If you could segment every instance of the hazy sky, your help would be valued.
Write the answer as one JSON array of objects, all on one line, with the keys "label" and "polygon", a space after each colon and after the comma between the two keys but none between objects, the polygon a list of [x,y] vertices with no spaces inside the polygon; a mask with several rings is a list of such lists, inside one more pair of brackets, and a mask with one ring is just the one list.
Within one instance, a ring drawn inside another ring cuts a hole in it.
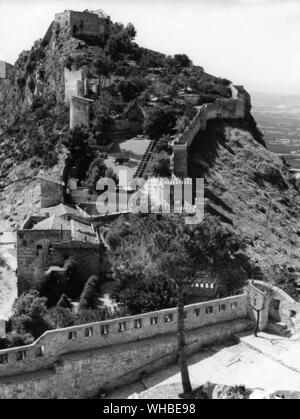
[{"label": "hazy sky", "polygon": [[209,73],[226,77],[240,84],[244,84],[250,92],[256,91],[280,93],[300,93],[300,0],[71,0],[0,0],[0,58],[13,63],[21,51],[30,48],[35,40],[42,37],[53,19],[54,13],[68,9],[81,10],[102,8],[113,20],[124,23],[133,22],[138,32],[137,41],[140,45],[169,54],[186,52],[196,64],[202,65]]}]

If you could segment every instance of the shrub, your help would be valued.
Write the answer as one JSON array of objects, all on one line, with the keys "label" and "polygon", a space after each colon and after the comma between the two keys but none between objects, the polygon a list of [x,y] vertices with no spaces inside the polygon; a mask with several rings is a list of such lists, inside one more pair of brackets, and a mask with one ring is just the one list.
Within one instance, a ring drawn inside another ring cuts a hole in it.
[{"label": "shrub", "polygon": [[96,309],[99,303],[98,302],[98,293],[99,283],[98,278],[94,275],[89,278],[89,279],[86,284],[81,295],[79,303],[79,310],[81,310]]},{"label": "shrub", "polygon": [[27,293],[25,293],[18,298],[15,302],[13,308],[13,314],[11,318],[12,330],[23,336],[25,334],[30,334],[36,339],[52,326],[46,321],[47,306],[46,308],[47,298],[40,297],[39,292],[35,290],[32,290]]},{"label": "shrub", "polygon": [[176,123],[176,115],[173,109],[169,108],[161,108],[157,107],[150,111],[147,115],[144,122],[144,133],[152,139],[157,139],[166,134],[172,134]]},{"label": "shrub", "polygon": [[70,309],[72,309],[73,308],[71,299],[64,294],[62,294],[60,299],[59,300],[57,304],[57,308]]},{"label": "shrub", "polygon": [[144,79],[136,77],[137,78],[131,78],[128,80],[124,80],[119,83],[118,88],[125,102],[129,102],[135,99],[146,89],[147,85],[146,81]]},{"label": "shrub", "polygon": [[170,161],[170,157],[165,153],[155,153],[152,155],[152,159],[149,165],[149,173],[148,171],[149,176],[158,177],[165,177],[169,178],[171,175]]}]

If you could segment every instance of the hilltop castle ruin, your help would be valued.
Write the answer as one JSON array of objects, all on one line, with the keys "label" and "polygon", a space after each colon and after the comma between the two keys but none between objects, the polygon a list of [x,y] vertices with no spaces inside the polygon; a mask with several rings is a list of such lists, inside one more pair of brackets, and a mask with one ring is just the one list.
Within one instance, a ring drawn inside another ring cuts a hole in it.
[{"label": "hilltop castle ruin", "polygon": [[64,11],[55,15],[55,21],[61,29],[68,28],[72,35],[83,35],[92,37],[96,37],[100,36],[105,33],[106,27],[106,22],[108,17],[102,10],[92,11],[87,10],[83,12],[68,10]]}]

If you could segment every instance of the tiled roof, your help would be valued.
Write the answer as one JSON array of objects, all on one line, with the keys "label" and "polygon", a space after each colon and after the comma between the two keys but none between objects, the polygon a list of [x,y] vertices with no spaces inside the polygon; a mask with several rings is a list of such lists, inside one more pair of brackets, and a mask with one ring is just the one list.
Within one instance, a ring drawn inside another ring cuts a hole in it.
[{"label": "tiled roof", "polygon": [[33,230],[71,230],[71,225],[70,221],[68,221],[56,215],[54,215],[36,224],[33,228]]},{"label": "tiled roof", "polygon": [[80,217],[81,215],[80,211],[78,211],[78,210],[63,204],[59,204],[59,205],[47,208],[42,209],[41,213],[42,212],[44,214],[49,214],[49,216],[58,215],[56,216],[71,215]]},{"label": "tiled roof", "polygon": [[77,222],[79,221],[71,220],[71,230],[72,240],[94,243],[99,243],[98,237],[97,236],[92,226],[93,225]]}]

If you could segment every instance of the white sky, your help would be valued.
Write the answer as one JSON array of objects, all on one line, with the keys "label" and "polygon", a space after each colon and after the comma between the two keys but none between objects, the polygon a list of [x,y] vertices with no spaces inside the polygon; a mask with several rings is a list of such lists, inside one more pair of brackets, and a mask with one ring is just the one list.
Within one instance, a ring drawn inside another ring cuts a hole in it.
[{"label": "white sky", "polygon": [[210,73],[226,77],[237,83],[242,84],[251,92],[256,91],[266,92],[300,94],[300,0],[50,0],[0,0],[0,58],[13,63],[21,51],[30,48],[35,40],[43,36],[52,20],[55,13],[67,9],[80,10],[101,8],[115,21],[124,23],[133,22],[138,32],[137,41],[140,45],[169,54],[186,52],[195,63],[201,65]]}]

